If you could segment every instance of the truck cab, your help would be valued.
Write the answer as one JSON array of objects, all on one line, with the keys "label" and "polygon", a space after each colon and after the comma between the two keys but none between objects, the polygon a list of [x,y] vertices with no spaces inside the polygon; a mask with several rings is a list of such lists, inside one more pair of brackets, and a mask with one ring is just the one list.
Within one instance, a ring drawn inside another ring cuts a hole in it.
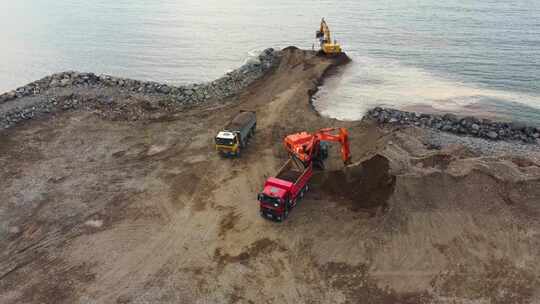
[{"label": "truck cab", "polygon": [[289,159],[275,177],[269,177],[265,182],[263,190],[258,194],[257,198],[259,202],[261,216],[264,218],[281,222],[287,218],[290,210],[292,210],[308,190],[308,185],[313,173],[313,169],[312,165],[304,166],[299,160],[293,159]]},{"label": "truck cab", "polygon": [[215,138],[215,149],[221,154],[227,156],[240,156],[241,150],[246,147],[247,143],[254,135],[256,127],[256,113],[252,111],[241,111],[220,131],[219,131]]},{"label": "truck cab", "polygon": [[220,152],[227,155],[238,155],[240,148],[240,141],[236,133],[228,131],[220,131],[217,135],[215,139],[216,149]]},{"label": "truck cab", "polygon": [[260,208],[261,216],[270,219],[280,221],[284,219],[290,208],[290,188],[292,187],[291,183],[270,177],[266,182],[263,191],[258,196],[258,200],[260,203]]}]

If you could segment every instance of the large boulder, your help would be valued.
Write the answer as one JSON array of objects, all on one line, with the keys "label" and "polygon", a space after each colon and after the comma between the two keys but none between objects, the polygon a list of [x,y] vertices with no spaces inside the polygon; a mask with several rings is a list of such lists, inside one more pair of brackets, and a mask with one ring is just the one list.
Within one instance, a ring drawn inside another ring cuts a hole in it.
[{"label": "large boulder", "polygon": [[494,140],[498,138],[498,134],[495,131],[491,131],[487,133],[487,137],[493,140]]},{"label": "large boulder", "polygon": [[455,123],[459,122],[459,120],[457,116],[453,114],[448,113],[448,114],[443,115],[443,119],[449,121],[453,123]]}]

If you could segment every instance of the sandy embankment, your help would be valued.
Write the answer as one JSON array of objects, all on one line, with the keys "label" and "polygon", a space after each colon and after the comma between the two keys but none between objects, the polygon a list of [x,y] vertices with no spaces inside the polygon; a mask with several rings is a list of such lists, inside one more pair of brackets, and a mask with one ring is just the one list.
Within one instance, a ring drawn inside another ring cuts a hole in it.
[{"label": "sandy embankment", "polygon": [[[308,100],[327,71],[341,61],[319,57],[310,52],[290,48],[280,52],[279,63],[235,96],[171,108],[168,99],[162,96],[128,93],[114,87],[98,88],[104,98],[114,93],[114,104],[87,109],[83,107],[44,116],[0,131],[0,224],[0,303],[155,303],[473,303],[528,303],[540,301],[539,279],[540,263],[540,165],[533,157],[484,156],[461,146],[431,146],[426,130],[418,128],[382,128],[369,121],[345,123],[318,116]],[[266,177],[274,173],[287,157],[280,142],[287,133],[339,125],[350,129],[354,165],[343,170],[335,150],[327,171],[315,174],[311,191],[282,225],[260,219],[255,198]],[[257,110],[259,131],[241,159],[222,159],[213,152],[213,135],[239,109]],[[84,89],[78,88],[71,97],[84,96]],[[141,114],[130,120],[130,110]]]}]

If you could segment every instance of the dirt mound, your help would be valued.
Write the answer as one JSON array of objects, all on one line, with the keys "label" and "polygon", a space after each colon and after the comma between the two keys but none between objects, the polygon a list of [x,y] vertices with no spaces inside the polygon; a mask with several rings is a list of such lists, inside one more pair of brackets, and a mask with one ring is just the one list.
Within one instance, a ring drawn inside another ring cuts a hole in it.
[{"label": "dirt mound", "polygon": [[390,173],[390,167],[389,160],[380,154],[375,156],[357,165],[350,166],[338,171],[331,171],[323,172],[320,177],[317,177],[320,190],[330,195],[335,196],[341,199],[345,199],[351,202],[351,210],[356,211],[364,211],[368,209],[379,208],[386,209],[389,197],[393,194],[396,180],[395,176]]}]

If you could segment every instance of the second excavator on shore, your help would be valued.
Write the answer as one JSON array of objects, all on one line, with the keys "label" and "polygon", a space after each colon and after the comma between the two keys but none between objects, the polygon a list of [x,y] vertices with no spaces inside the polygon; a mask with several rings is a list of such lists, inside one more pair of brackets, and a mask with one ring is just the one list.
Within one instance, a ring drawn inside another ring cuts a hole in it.
[{"label": "second excavator on shore", "polygon": [[319,41],[322,53],[329,56],[335,56],[341,54],[342,50],[340,45],[336,41],[332,41],[331,34],[329,27],[324,18],[322,18],[320,25],[320,29],[316,33],[316,37]]}]

